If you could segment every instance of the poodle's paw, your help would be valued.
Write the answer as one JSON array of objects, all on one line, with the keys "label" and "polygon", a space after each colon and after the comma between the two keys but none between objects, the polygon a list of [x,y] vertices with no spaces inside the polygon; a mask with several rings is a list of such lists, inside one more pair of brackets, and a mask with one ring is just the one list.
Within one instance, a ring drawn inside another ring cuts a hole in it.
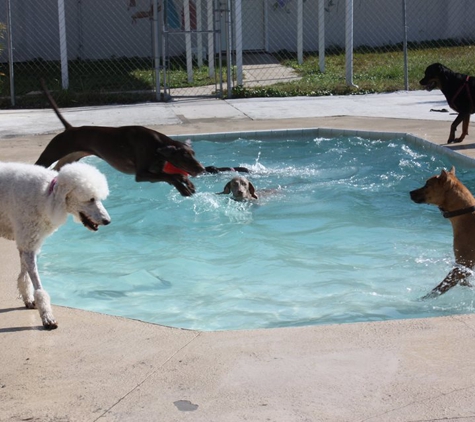
[{"label": "poodle's paw", "polygon": [[29,309],[34,309],[36,308],[36,304],[34,300],[33,299],[31,300],[24,300],[25,307]]},{"label": "poodle's paw", "polygon": [[47,330],[53,330],[57,328],[58,328],[58,324],[52,314],[47,314],[49,315],[44,315],[42,318],[43,327]]},{"label": "poodle's paw", "polygon": [[44,328],[48,330],[57,329],[58,325],[53,315],[50,302],[50,298],[47,292],[41,289],[35,290],[35,301],[40,314],[40,315]]}]

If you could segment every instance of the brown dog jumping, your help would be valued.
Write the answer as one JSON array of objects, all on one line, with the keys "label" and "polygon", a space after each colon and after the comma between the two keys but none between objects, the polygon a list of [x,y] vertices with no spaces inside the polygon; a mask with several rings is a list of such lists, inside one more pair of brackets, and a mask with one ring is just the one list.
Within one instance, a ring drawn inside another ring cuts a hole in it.
[{"label": "brown dog jumping", "polygon": [[475,266],[475,198],[471,193],[460,181],[455,175],[455,170],[453,166],[451,171],[442,170],[440,175],[429,178],[423,187],[410,192],[410,197],[414,202],[432,204],[438,206],[444,217],[449,219],[452,225],[454,238],[453,247],[456,265],[439,285],[422,299],[435,297],[444,293],[457,284],[471,286],[467,279],[472,273],[471,269]]},{"label": "brown dog jumping", "polygon": [[172,139],[163,134],[141,126],[108,127],[90,126],[74,127],[64,119],[43,81],[41,81],[44,92],[51,106],[66,129],[52,139],[38,159],[35,164],[47,167],[58,161],[54,169],[58,170],[66,164],[78,161],[82,158],[90,155],[94,155],[102,159],[117,170],[127,174],[134,174],[136,182],[166,182],[172,185],[184,196],[190,196],[196,191],[192,182],[188,179],[188,175],[195,176],[204,171],[204,167],[195,159],[195,154],[190,143],[183,143]]},{"label": "brown dog jumping", "polygon": [[[434,63],[426,68],[424,78],[420,80],[420,84],[430,91],[435,88],[439,88],[444,95],[450,107],[454,110],[459,113],[454,121],[451,125],[448,144],[462,142],[468,134],[468,130],[470,119],[470,115],[475,112],[475,78],[467,75],[454,72],[440,63]],[[456,129],[461,122],[463,122],[462,129],[462,133],[459,138],[455,138]]]}]

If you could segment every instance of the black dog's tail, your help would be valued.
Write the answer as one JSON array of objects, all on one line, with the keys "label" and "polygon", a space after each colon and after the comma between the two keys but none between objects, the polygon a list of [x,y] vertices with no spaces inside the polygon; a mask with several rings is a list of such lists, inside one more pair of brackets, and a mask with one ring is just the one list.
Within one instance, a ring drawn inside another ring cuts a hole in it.
[{"label": "black dog's tail", "polygon": [[40,81],[43,90],[51,106],[59,119],[62,123],[66,129],[72,128],[73,126],[68,122],[67,122],[61,114],[59,110],[57,105],[54,100],[47,88],[45,82],[43,78],[42,77]]}]

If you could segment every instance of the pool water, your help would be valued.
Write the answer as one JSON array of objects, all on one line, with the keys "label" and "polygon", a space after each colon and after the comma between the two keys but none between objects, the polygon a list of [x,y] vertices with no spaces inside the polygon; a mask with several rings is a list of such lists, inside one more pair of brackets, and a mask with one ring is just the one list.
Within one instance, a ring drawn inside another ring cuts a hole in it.
[{"label": "pool water", "polygon": [[202,330],[248,329],[440,316],[473,312],[475,295],[472,289],[458,286],[437,299],[421,301],[421,297],[438,284],[450,270],[453,262],[451,225],[434,206],[414,204],[409,197],[409,191],[422,186],[428,177],[456,164],[458,177],[471,189],[475,189],[475,172],[467,163],[401,139],[385,140],[344,137],[287,136],[270,140],[243,138],[220,142],[203,139],[193,142],[197,157],[205,165],[249,167],[251,171],[249,178],[257,189],[272,190],[256,203],[234,201],[224,195],[218,195],[234,173],[206,174],[193,179],[198,193],[186,199],[168,184],[135,183],[132,177],[119,173],[97,158],[86,159],[107,175],[111,192],[105,203],[113,222],[94,234],[71,220],[45,242],[39,259],[41,279],[56,304],[177,327]]}]

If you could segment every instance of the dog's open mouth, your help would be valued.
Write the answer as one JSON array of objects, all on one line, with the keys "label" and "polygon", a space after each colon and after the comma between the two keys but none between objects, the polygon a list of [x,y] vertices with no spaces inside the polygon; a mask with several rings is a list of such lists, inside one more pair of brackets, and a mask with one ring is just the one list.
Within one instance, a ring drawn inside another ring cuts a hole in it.
[{"label": "dog's open mouth", "polygon": [[189,175],[190,174],[186,171],[174,165],[167,161],[167,163],[166,161],[163,168],[163,172],[169,174],[179,174],[185,176],[185,177]]},{"label": "dog's open mouth", "polygon": [[200,170],[189,169],[185,170],[182,168],[174,165],[168,161],[167,162],[165,162],[162,172],[169,174],[178,174],[182,175],[186,177],[192,175],[190,176],[195,177],[204,170],[203,166]]},{"label": "dog's open mouth", "polygon": [[97,231],[98,229],[98,224],[94,223],[89,217],[84,214],[85,213],[80,212],[79,215],[80,215],[80,219],[83,225],[88,229],[92,231]]},{"label": "dog's open mouth", "polygon": [[185,170],[174,165],[167,161],[164,166],[163,168],[163,172],[169,174],[179,174],[186,177],[190,176],[195,177],[199,174],[197,171],[191,170]]}]

